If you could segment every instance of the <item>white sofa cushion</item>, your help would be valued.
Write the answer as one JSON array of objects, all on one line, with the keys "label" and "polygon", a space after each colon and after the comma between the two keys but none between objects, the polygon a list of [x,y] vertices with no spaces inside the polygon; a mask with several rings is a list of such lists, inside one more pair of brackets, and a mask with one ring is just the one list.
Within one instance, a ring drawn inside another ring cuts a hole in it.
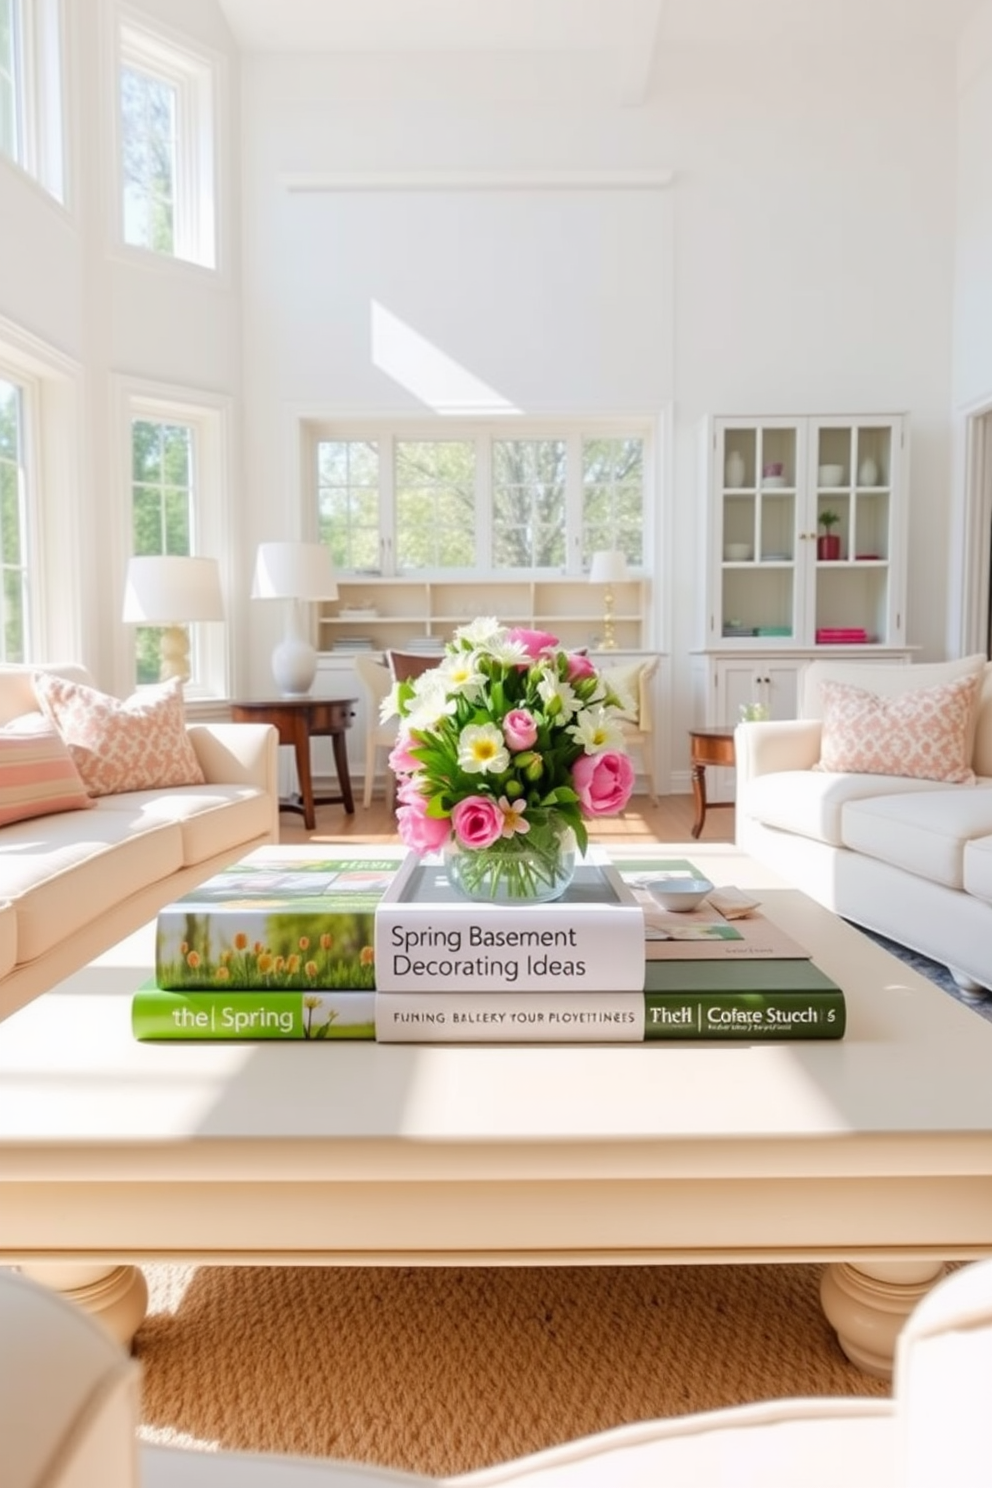
[{"label": "white sofa cushion", "polygon": [[992,833],[992,787],[961,787],[950,789],[934,789],[906,796],[894,795],[847,802],[841,813],[843,846],[926,879],[960,891],[964,886],[964,849],[970,838]]},{"label": "white sofa cushion", "polygon": [[745,782],[741,788],[737,812],[771,827],[839,847],[844,845],[842,818],[843,809],[851,801],[893,795],[901,799],[917,792],[931,793],[964,789],[953,785],[941,786],[929,781],[864,774],[827,773],[810,770],[792,770],[770,773]]},{"label": "white sofa cushion", "polygon": [[824,681],[819,689],[824,706],[820,760],[814,768],[835,772],[877,774],[960,784],[974,784],[975,776],[970,764],[974,746],[974,722],[980,679],[977,674],[929,687],[908,690],[895,697],[883,697],[867,689],[833,681]]},{"label": "white sofa cushion", "polygon": [[143,888],[183,868],[181,831],[177,823],[156,821],[133,812],[92,811],[67,813],[4,827],[0,869],[0,897],[12,899],[17,917],[17,956],[19,965],[34,960],[81,928]]},{"label": "white sofa cushion", "polygon": [[17,952],[17,928],[16,911],[9,900],[0,901],[0,976],[6,975],[16,964]]},{"label": "white sofa cushion", "polygon": [[992,903],[992,834],[969,842],[965,845],[963,859],[963,883],[966,892],[978,898]]},{"label": "white sofa cushion", "polygon": [[249,786],[208,784],[200,786],[175,787],[164,791],[129,792],[98,798],[97,810],[127,812],[143,825],[175,822],[181,831],[183,866],[193,865],[263,834],[268,830],[271,817],[271,803],[265,794]]}]

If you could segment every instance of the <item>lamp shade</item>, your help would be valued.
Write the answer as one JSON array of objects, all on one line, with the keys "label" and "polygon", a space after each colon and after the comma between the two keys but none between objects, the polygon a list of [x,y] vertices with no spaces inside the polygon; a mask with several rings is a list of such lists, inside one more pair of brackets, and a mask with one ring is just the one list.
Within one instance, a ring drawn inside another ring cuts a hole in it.
[{"label": "lamp shade", "polygon": [[224,618],[218,562],[211,558],[180,556],[139,556],[130,558],[126,579],[122,618],[127,623],[154,626],[167,626],[202,621],[218,621]]},{"label": "lamp shade", "polygon": [[615,550],[598,550],[593,554],[589,575],[589,581],[594,583],[611,584],[624,582],[628,577],[627,559],[622,551]]},{"label": "lamp shade", "polygon": [[322,543],[290,542],[264,542],[258,546],[251,597],[261,599],[294,599],[311,601],[338,598],[338,591],[329,550]]}]

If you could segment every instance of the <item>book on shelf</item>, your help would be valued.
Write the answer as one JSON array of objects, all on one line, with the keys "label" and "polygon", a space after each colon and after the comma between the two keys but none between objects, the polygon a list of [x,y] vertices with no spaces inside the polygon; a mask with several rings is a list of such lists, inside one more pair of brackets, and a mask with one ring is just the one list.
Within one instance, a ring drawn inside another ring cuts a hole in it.
[{"label": "book on shelf", "polygon": [[644,885],[650,879],[685,876],[703,877],[693,864],[685,859],[627,860],[617,856],[613,864],[643,907],[645,926],[645,957],[649,960],[713,959],[726,960],[808,958],[811,953],[776,923],[761,912],[758,901],[733,889],[714,889],[714,894],[692,911],[666,911],[654,901]]},{"label": "book on shelf", "polygon": [[160,988],[153,979],[133,994],[131,1010],[132,1033],[140,1041],[254,1041],[275,1040],[314,1041],[373,1040],[375,1036],[375,993],[367,990],[257,991],[215,990],[179,991]]},{"label": "book on shelf", "polygon": [[572,882],[561,897],[549,903],[469,901],[450,886],[442,863],[434,858],[422,859],[412,852],[383,895],[375,909],[375,959],[377,988],[389,992],[513,990],[517,991],[572,990],[609,986],[617,990],[641,990],[644,976],[644,916],[640,905],[603,850],[592,847],[578,865]]},{"label": "book on shelf", "polygon": [[653,962],[646,967],[644,991],[454,992],[376,993],[376,1039],[381,1042],[645,1043],[681,1040],[727,1041],[838,1040],[846,1030],[846,1005],[843,990],[806,957],[791,962]]},{"label": "book on shelf", "polygon": [[165,990],[230,988],[244,990],[372,989],[375,984],[374,947],[375,907],[404,862],[403,851],[375,856],[301,857],[270,849],[227,867],[160,911],[156,920],[156,985]]}]

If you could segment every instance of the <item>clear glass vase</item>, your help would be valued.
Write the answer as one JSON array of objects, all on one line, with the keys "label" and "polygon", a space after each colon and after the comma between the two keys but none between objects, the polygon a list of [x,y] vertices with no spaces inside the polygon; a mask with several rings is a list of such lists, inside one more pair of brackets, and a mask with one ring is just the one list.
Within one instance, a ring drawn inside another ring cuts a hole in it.
[{"label": "clear glass vase", "polygon": [[463,847],[454,838],[444,847],[444,859],[450,884],[459,893],[472,900],[501,903],[549,902],[560,897],[572,882],[576,864],[576,841],[570,826],[549,825],[533,826],[529,833],[499,840],[490,847],[474,849]]}]

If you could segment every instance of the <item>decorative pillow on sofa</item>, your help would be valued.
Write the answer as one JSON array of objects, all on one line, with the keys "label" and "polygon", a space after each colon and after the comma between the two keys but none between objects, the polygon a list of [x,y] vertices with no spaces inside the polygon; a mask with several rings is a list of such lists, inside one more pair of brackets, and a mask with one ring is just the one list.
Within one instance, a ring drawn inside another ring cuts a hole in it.
[{"label": "decorative pillow on sofa", "polygon": [[40,706],[60,733],[91,796],[204,783],[205,777],[187,734],[181,681],[177,678],[159,686],[146,688],[123,701],[83,685],[48,674],[35,673],[34,683]]},{"label": "decorative pillow on sofa", "polygon": [[84,784],[64,742],[49,720],[40,713],[31,713],[10,722],[0,730],[0,826],[22,820],[93,806]]},{"label": "decorative pillow on sofa", "polygon": [[952,783],[973,784],[976,779],[969,760],[973,736],[972,719],[977,699],[980,677],[976,673],[948,683],[883,697],[861,688],[838,682],[821,682],[823,713],[819,769],[830,772],[880,774]]}]

